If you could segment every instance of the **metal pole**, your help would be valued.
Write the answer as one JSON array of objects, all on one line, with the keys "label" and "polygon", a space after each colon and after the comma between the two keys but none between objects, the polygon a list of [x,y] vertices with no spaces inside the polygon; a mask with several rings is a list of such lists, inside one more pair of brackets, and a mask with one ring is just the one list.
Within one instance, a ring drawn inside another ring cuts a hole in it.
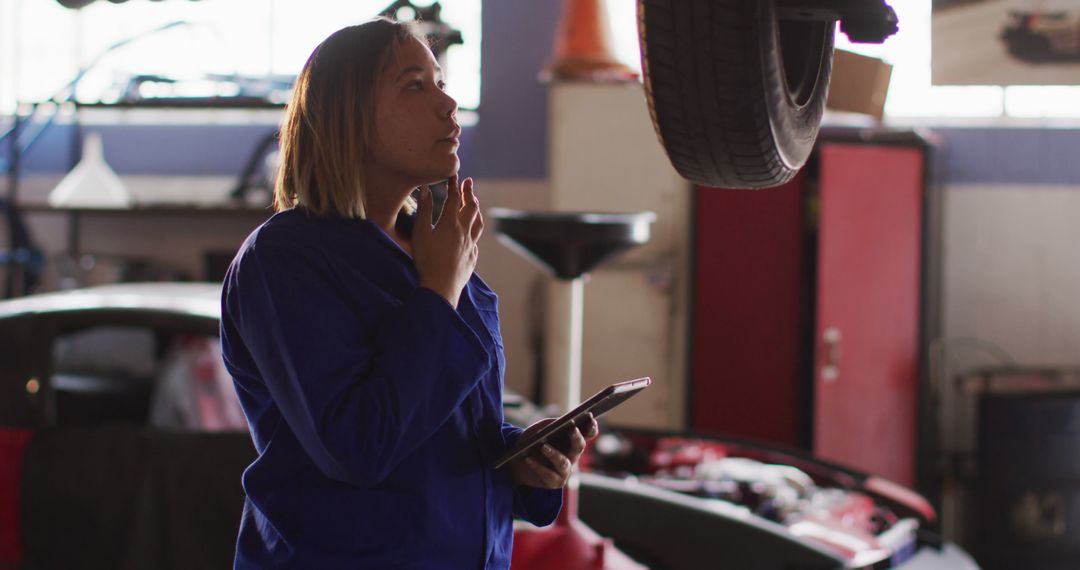
[{"label": "metal pole", "polygon": [[581,400],[581,381],[583,341],[583,299],[584,277],[579,277],[570,281],[570,301],[568,325],[568,343],[567,384],[564,403],[566,412],[577,406]]},{"label": "metal pole", "polygon": [[[583,344],[584,275],[569,281],[566,286],[569,294],[568,318],[566,323],[567,353],[565,372],[566,384],[563,396],[563,409],[568,412],[581,402],[581,379]],[[565,485],[563,507],[555,524],[562,526],[570,525],[572,520],[577,520],[579,480],[575,471]]]},{"label": "metal pole", "polygon": [[584,277],[569,280],[561,279],[555,281],[551,291],[550,305],[547,314],[547,321],[551,331],[545,357],[544,404],[557,406],[563,413],[580,403],[581,395],[582,346],[583,338],[583,295]]}]

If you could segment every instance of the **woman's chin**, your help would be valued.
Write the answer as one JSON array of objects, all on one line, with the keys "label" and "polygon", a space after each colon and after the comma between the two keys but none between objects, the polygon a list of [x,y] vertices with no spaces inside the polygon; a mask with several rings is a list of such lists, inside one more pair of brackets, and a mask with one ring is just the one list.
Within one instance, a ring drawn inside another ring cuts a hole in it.
[{"label": "woman's chin", "polygon": [[443,182],[450,178],[458,173],[460,166],[460,160],[454,155],[441,157],[434,161],[429,161],[423,171],[417,170],[413,172],[414,180],[418,180],[417,186],[426,185],[432,185]]},{"label": "woman's chin", "polygon": [[460,166],[460,161],[454,156],[454,160],[447,163],[445,167],[441,168],[435,173],[432,175],[436,178],[428,183],[431,184],[449,179],[458,173]]},{"label": "woman's chin", "polygon": [[447,166],[446,171],[446,178],[456,175],[460,169],[460,160],[455,153],[452,159]]}]

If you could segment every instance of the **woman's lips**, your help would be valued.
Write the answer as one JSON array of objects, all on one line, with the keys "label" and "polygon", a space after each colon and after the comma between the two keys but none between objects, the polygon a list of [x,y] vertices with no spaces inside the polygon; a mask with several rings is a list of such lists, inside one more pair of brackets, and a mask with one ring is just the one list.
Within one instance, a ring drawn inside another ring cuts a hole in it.
[{"label": "woman's lips", "polygon": [[460,127],[456,127],[448,136],[439,140],[445,142],[449,142],[456,145],[460,144],[459,137],[461,133]]}]

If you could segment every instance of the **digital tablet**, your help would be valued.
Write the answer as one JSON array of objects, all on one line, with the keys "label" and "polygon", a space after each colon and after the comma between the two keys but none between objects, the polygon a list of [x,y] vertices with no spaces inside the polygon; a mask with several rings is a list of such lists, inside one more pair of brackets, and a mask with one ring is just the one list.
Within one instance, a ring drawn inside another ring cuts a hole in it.
[{"label": "digital tablet", "polygon": [[651,377],[642,378],[613,384],[603,389],[575,408],[536,432],[520,439],[503,455],[497,459],[494,465],[496,469],[519,457],[531,453],[541,445],[555,440],[569,431],[572,425],[576,425],[581,429],[587,427],[588,414],[592,413],[593,417],[597,418],[638,393],[651,384]]}]

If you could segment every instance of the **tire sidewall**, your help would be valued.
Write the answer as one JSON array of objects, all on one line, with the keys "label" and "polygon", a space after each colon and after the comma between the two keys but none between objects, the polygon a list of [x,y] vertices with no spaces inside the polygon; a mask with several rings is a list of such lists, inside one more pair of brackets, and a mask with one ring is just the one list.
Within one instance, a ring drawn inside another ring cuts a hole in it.
[{"label": "tire sidewall", "polygon": [[813,148],[824,112],[831,72],[835,30],[830,28],[825,34],[815,85],[806,103],[802,105],[793,100],[783,66],[783,55],[775,0],[758,0],[758,32],[763,91],[767,104],[771,132],[779,157],[786,167],[796,170],[805,164]]}]

